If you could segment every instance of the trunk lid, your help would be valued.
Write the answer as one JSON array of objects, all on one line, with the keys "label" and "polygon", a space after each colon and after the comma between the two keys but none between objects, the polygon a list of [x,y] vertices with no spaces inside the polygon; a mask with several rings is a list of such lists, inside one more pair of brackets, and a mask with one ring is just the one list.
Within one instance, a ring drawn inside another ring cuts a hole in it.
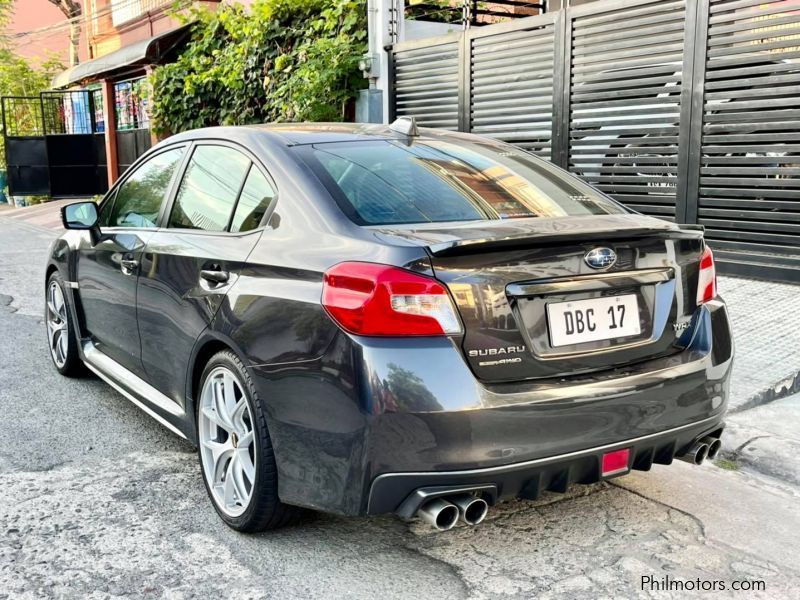
[{"label": "trunk lid", "polygon": [[[374,228],[377,235],[413,245],[424,245],[428,251],[435,277],[447,285],[457,305],[465,330],[461,343],[463,355],[478,379],[494,382],[566,376],[625,365],[681,351],[696,310],[696,292],[699,258],[702,251],[702,232],[640,215],[608,215],[596,216],[386,227]],[[617,255],[613,266],[595,269],[586,262],[587,253],[598,248],[609,248]],[[621,316],[628,319],[623,337],[607,337],[623,330],[607,330]],[[593,339],[573,343],[578,317],[584,326],[582,334]],[[617,304],[626,304],[628,312],[620,316]],[[568,332],[571,318],[572,333],[565,340],[564,321]],[[585,319],[598,330],[589,333]],[[634,315],[638,320],[638,327],[630,329]]]}]

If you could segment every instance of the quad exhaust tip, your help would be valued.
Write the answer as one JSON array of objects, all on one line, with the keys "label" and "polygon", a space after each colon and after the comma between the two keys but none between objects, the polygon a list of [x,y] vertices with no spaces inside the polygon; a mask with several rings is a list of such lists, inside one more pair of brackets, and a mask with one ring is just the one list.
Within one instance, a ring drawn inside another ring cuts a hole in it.
[{"label": "quad exhaust tip", "polygon": [[709,445],[701,440],[694,442],[687,452],[678,458],[684,461],[692,464],[699,465],[705,460],[709,453]]},{"label": "quad exhaust tip", "polygon": [[483,521],[487,515],[488,511],[488,503],[482,498],[474,496],[468,494],[464,494],[450,499],[458,508],[461,521],[468,525],[473,526],[477,525]]},{"label": "quad exhaust tip", "polygon": [[705,459],[715,459],[719,454],[721,447],[721,440],[717,437],[706,436],[694,442],[686,453],[678,458],[692,464],[699,465],[703,463]]},{"label": "quad exhaust tip", "polygon": [[446,498],[435,498],[425,503],[417,512],[417,516],[440,531],[450,530],[460,520],[467,525],[474,526],[482,522],[487,516],[489,505],[483,498],[469,494],[460,494],[455,496]]},{"label": "quad exhaust tip", "polygon": [[708,445],[708,449],[706,458],[714,460],[718,455],[721,449],[721,440],[718,438],[706,437],[699,441]]},{"label": "quad exhaust tip", "polygon": [[434,527],[439,530],[444,531],[451,529],[458,522],[459,516],[459,508],[453,504],[441,498],[434,498],[423,505],[417,513],[420,518]]}]

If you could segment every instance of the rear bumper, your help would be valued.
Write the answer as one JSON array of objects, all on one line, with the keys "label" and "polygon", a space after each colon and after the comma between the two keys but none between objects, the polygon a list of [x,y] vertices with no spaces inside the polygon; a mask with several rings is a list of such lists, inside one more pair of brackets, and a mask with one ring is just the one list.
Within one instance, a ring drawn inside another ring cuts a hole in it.
[{"label": "rear bumper", "polygon": [[641,468],[679,456],[696,436],[720,430],[727,402],[733,347],[724,303],[712,302],[700,309],[688,348],[678,354],[600,373],[568,379],[485,385],[476,380],[458,349],[446,337],[406,340],[352,337],[340,333],[321,359],[296,365],[264,365],[251,369],[261,397],[267,400],[268,418],[279,474],[279,495],[284,502],[331,512],[354,515],[396,511],[415,487],[485,482],[497,486],[499,497],[533,497],[544,489],[560,489],[574,481],[597,481],[598,455],[616,448],[633,447],[633,468]]},{"label": "rear bumper", "polygon": [[[693,441],[708,434],[718,438],[724,427],[720,417],[712,417],[702,421],[659,433],[565,454],[489,468],[455,471],[387,473],[375,477],[370,489],[367,506],[368,515],[396,512],[407,518],[413,516],[414,508],[405,510],[416,489],[427,488],[429,492],[437,487],[459,489],[481,488],[486,490],[490,501],[514,498],[536,499],[544,491],[563,493],[573,483],[590,484],[626,474],[632,470],[650,470],[653,464],[668,465],[677,457],[685,453]],[[627,471],[604,477],[601,473],[601,460],[605,453],[624,448],[631,449]]]}]

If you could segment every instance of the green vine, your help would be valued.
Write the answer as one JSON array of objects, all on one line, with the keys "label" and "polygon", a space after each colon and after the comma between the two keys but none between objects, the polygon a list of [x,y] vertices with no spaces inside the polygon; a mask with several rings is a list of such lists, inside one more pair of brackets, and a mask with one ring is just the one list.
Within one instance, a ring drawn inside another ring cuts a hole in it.
[{"label": "green vine", "polygon": [[358,61],[366,49],[367,32],[365,3],[357,0],[254,0],[248,12],[238,4],[220,6],[214,13],[204,9],[193,9],[183,17],[193,23],[191,39],[176,61],[155,69],[151,77],[153,126],[158,134],[162,135],[204,126],[244,124],[274,121],[340,121],[346,119],[348,107],[365,83],[358,69]]}]

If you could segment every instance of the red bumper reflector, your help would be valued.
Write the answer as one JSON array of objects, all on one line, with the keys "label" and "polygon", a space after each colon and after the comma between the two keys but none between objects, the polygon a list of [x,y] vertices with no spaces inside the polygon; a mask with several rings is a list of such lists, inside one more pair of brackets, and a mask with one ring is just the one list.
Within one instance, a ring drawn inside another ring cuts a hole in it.
[{"label": "red bumper reflector", "polygon": [[629,471],[628,465],[630,452],[630,449],[622,449],[604,454],[602,458],[602,475],[607,476]]}]

